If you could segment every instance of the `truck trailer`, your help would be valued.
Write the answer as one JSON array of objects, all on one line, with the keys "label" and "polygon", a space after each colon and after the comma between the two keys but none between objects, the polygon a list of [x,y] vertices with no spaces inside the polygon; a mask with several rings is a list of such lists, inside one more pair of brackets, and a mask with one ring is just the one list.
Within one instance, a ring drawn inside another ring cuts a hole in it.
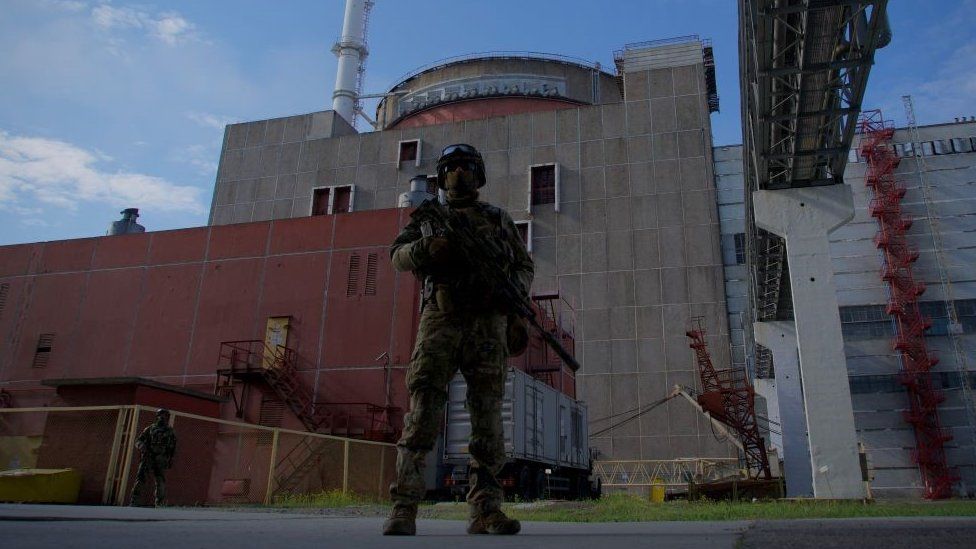
[{"label": "truck trailer", "polygon": [[[508,496],[528,500],[552,497],[567,499],[599,497],[600,485],[591,480],[592,458],[588,443],[587,410],[585,404],[562,393],[543,381],[515,368],[509,368],[505,386],[502,415],[507,462],[497,478]],[[467,386],[462,375],[458,373],[449,384],[445,417],[438,471],[437,488],[453,498],[463,497],[467,489],[469,455],[468,446],[471,429],[470,415],[466,407]]]}]

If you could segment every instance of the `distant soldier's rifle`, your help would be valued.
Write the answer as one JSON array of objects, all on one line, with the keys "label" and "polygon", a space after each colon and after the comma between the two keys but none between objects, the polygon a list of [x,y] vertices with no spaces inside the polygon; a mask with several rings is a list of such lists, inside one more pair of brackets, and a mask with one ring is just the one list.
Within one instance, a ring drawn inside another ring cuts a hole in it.
[{"label": "distant soldier's rifle", "polygon": [[421,224],[424,236],[438,235],[447,238],[453,251],[465,261],[470,272],[493,292],[493,297],[503,303],[509,313],[513,313],[526,320],[565,363],[575,372],[580,366],[573,356],[565,349],[554,335],[540,325],[535,312],[530,305],[526,289],[512,281],[504,266],[511,260],[499,244],[482,236],[472,228],[465,218],[445,207],[436,198],[427,200],[410,215]]}]

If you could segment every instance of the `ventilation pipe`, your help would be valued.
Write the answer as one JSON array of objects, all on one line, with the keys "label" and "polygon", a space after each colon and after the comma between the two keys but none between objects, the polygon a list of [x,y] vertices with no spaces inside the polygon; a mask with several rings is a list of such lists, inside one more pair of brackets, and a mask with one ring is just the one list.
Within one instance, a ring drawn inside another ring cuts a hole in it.
[{"label": "ventilation pipe", "polygon": [[414,177],[410,180],[410,191],[403,193],[399,196],[398,205],[399,208],[419,207],[424,201],[435,197],[427,191],[428,187],[428,182],[431,181],[431,177],[426,175],[421,174]]},{"label": "ventilation pipe", "polygon": [[145,227],[137,223],[136,220],[139,216],[138,212],[138,208],[127,208],[120,212],[123,216],[121,220],[112,222],[109,229],[106,234],[108,236],[128,234],[139,233],[145,233]]},{"label": "ventilation pipe", "polygon": [[350,125],[354,124],[354,119],[359,90],[358,85],[361,69],[368,53],[365,42],[365,24],[367,5],[372,0],[347,0],[345,10],[342,34],[331,50],[338,57],[338,66],[333,97],[333,110],[345,119]]}]

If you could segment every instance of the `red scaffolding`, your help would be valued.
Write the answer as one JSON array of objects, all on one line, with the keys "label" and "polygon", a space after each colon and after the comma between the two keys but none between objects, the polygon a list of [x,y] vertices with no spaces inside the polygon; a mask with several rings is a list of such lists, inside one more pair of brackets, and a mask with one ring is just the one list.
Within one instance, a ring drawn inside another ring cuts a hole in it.
[{"label": "red scaffolding", "polygon": [[941,426],[937,408],[946,398],[933,384],[931,370],[939,360],[927,350],[925,332],[931,325],[931,320],[920,314],[919,297],[925,292],[925,284],[914,279],[913,266],[920,254],[907,242],[906,233],[912,225],[912,217],[903,211],[901,203],[906,193],[905,187],[897,182],[894,173],[900,161],[892,149],[893,123],[884,120],[879,110],[863,111],[859,126],[861,137],[859,151],[867,166],[865,184],[874,193],[869,208],[870,215],[878,220],[879,230],[874,240],[883,257],[881,276],[887,285],[889,301],[886,310],[893,319],[896,331],[893,348],[901,353],[900,383],[906,388],[909,400],[909,409],[904,415],[905,421],[913,426],[916,443],[913,459],[919,467],[927,499],[949,498],[955,478],[948,468],[944,446],[953,437]]},{"label": "red scaffolding", "polygon": [[701,319],[695,319],[695,328],[686,332],[686,336],[691,340],[690,346],[695,352],[703,392],[698,397],[698,404],[713,417],[733,429],[741,441],[747,469],[751,478],[772,479],[765,442],[759,431],[755,409],[755,392],[748,380],[746,371],[742,368],[733,368],[717,370],[712,363],[705,339],[705,332]]}]

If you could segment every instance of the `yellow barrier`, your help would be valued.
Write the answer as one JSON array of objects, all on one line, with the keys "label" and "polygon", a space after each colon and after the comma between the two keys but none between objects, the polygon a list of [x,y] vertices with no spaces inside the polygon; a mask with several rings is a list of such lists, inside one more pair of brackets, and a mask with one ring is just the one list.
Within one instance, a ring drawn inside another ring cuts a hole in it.
[{"label": "yellow barrier", "polygon": [[72,469],[18,469],[0,472],[0,501],[24,503],[74,503],[78,501],[81,484],[81,474]]}]

